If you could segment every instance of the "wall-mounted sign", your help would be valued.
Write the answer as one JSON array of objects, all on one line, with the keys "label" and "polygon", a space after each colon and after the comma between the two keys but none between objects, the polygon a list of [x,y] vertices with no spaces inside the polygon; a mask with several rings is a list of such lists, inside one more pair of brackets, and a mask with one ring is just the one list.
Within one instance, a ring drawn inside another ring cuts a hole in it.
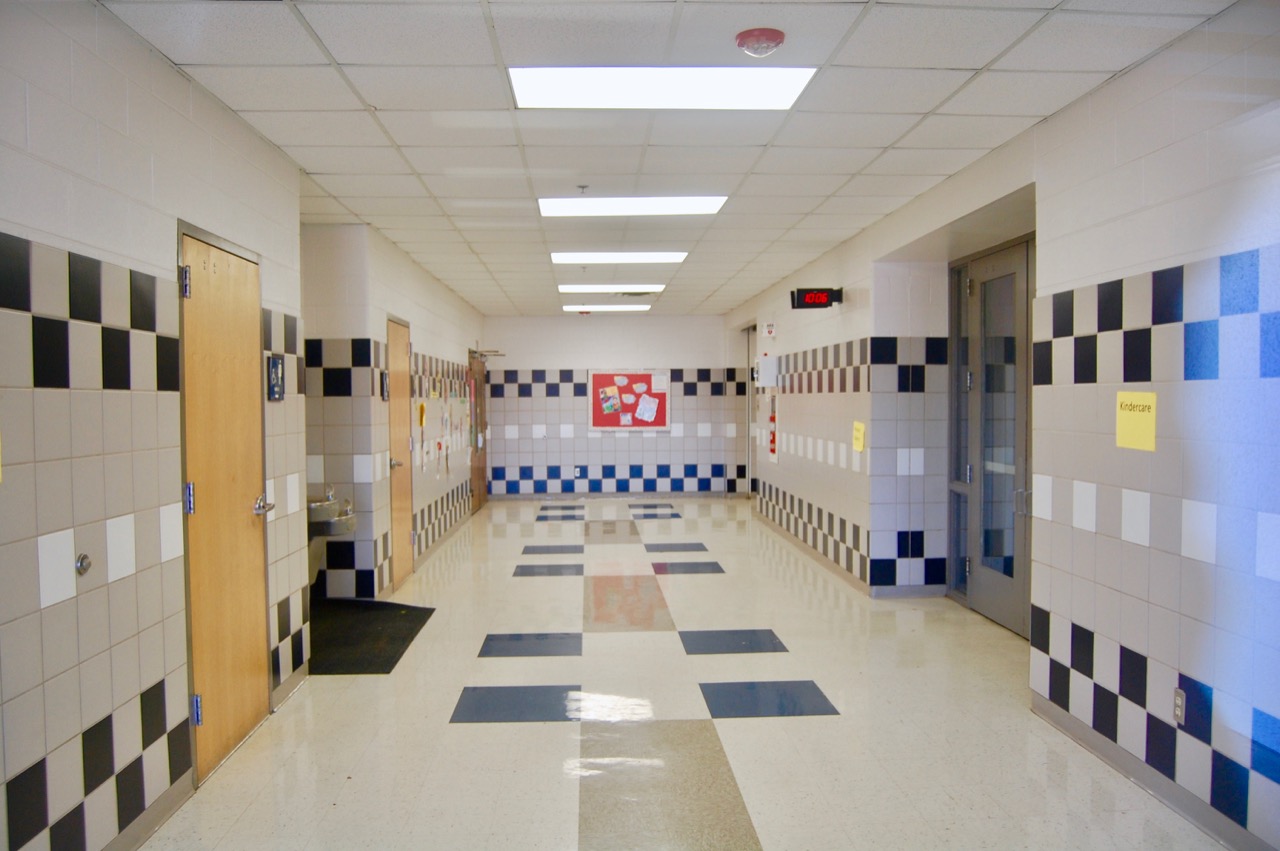
[{"label": "wall-mounted sign", "polygon": [[843,302],[843,288],[802,288],[791,291],[791,308],[796,309],[805,309],[824,308]]},{"label": "wall-mounted sign", "polygon": [[1152,392],[1118,392],[1116,406],[1116,443],[1118,447],[1154,452],[1156,448],[1156,394]]},{"label": "wall-mounted sign", "polygon": [[853,450],[859,453],[863,451],[865,447],[865,423],[858,421],[853,422],[852,441]]},{"label": "wall-mounted sign", "polygon": [[380,373],[380,382],[381,396],[383,401],[390,401],[390,389],[389,372],[383,369]]},{"label": "wall-mounted sign", "polygon": [[590,428],[595,429],[633,430],[642,429],[670,429],[669,392],[669,373],[666,369],[645,371],[591,371],[588,392],[588,403],[590,407]]},{"label": "wall-mounted sign", "polygon": [[267,356],[267,400],[274,402],[283,401],[285,394],[284,361],[284,355],[272,354]]}]

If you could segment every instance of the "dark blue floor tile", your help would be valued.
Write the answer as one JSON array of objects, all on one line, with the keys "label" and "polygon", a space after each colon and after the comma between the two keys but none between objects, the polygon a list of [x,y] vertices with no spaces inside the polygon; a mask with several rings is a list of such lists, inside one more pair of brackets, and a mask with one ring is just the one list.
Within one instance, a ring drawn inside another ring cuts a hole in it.
[{"label": "dark blue floor tile", "polygon": [[640,509],[672,509],[674,508],[673,504],[665,503],[640,503],[638,504],[629,504],[628,508],[633,510]]},{"label": "dark blue floor tile", "polygon": [[689,543],[661,543],[645,544],[646,552],[655,553],[688,552],[706,552],[707,548],[704,544],[695,542]]},{"label": "dark blue floor tile", "polygon": [[771,629],[737,629],[735,630],[712,630],[680,631],[679,634],[686,653],[691,655],[786,652],[788,650]]},{"label": "dark blue floor tile", "polygon": [[534,519],[539,522],[554,521],[552,522],[575,521],[584,521],[586,516],[579,514],[554,514],[550,515],[539,515]]},{"label": "dark blue floor tile", "polygon": [[523,549],[522,554],[546,554],[550,555],[575,554],[580,554],[584,552],[584,545],[568,545],[558,544],[556,545],[526,545]]},{"label": "dark blue floor tile", "polygon": [[450,720],[451,723],[537,722],[570,720],[568,705],[570,692],[581,692],[579,685],[470,687],[464,688]]},{"label": "dark blue floor tile", "polygon": [[523,634],[487,634],[479,654],[480,657],[582,656],[582,633],[525,633]]},{"label": "dark blue floor tile", "polygon": [[653,563],[654,573],[658,575],[683,574],[714,574],[725,573],[722,567],[716,560],[706,562],[661,562]]},{"label": "dark blue floor tile", "polygon": [[813,681],[777,681],[769,682],[700,683],[704,698],[713,718],[769,717],[811,715],[835,715],[839,713]]},{"label": "dark blue floor tile", "polygon": [[680,519],[681,515],[677,513],[639,513],[632,515],[633,519],[638,520],[663,519]]},{"label": "dark blue floor tile", "polygon": [[541,512],[553,512],[564,511],[578,513],[584,511],[584,506],[576,504],[570,504],[566,505],[541,505],[538,510]]},{"label": "dark blue floor tile", "polygon": [[513,576],[518,577],[551,576],[584,576],[584,565],[580,564],[523,564],[516,566]]}]

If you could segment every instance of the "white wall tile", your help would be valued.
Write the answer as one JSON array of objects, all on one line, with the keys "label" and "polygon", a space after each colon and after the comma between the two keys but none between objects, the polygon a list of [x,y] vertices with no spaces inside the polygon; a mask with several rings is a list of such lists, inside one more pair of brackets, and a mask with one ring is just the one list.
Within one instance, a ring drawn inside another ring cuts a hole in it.
[{"label": "white wall tile", "polygon": [[1144,546],[1148,546],[1150,542],[1150,493],[1125,489],[1122,491],[1121,536],[1123,540]]},{"label": "white wall tile", "polygon": [[[274,507],[266,514],[267,523],[274,520],[280,515],[276,507],[276,492],[275,479],[269,478],[265,480],[263,496],[266,502]],[[273,561],[275,557],[269,554],[268,558]],[[269,542],[272,539],[268,538]]]},{"label": "white wall tile", "polygon": [[1032,475],[1032,512],[1034,517],[1047,521],[1052,519],[1052,494],[1053,480],[1051,476],[1037,473]]},{"label": "white wall tile", "polygon": [[1189,790],[1204,801],[1209,801],[1212,771],[1212,747],[1185,733],[1178,731],[1176,744],[1177,754],[1175,780],[1181,786]]},{"label": "white wall tile", "polygon": [[1280,515],[1260,512],[1257,517],[1257,552],[1256,575],[1275,581],[1280,581]]},{"label": "white wall tile", "polygon": [[285,514],[290,516],[301,508],[300,492],[301,488],[300,476],[295,473],[286,476],[286,483]]},{"label": "white wall tile", "polygon": [[1182,527],[1181,552],[1184,556],[1211,563],[1215,562],[1217,535],[1217,504],[1188,500],[1182,500]]},{"label": "white wall tile", "polygon": [[180,503],[173,503],[159,507],[160,529],[160,553],[162,562],[181,557],[184,553],[184,547],[182,509]]},{"label": "white wall tile", "polygon": [[1095,483],[1091,482],[1073,481],[1073,525],[1077,528],[1092,532],[1096,530],[1097,500],[1097,487]]},{"label": "white wall tile", "polygon": [[1146,751],[1147,715],[1143,708],[1125,699],[1121,698],[1118,702],[1117,737],[1118,744],[1140,759],[1145,759]]},{"label": "white wall tile", "polygon": [[1173,724],[1173,705],[1174,689],[1178,686],[1177,668],[1149,658],[1147,670],[1147,694],[1146,707],[1147,711],[1168,723]]},{"label": "white wall tile", "polygon": [[1093,718],[1093,695],[1092,680],[1073,668],[1069,674],[1070,678],[1069,701],[1069,710],[1071,714],[1086,724],[1092,724]]},{"label": "white wall tile", "polygon": [[74,530],[70,529],[42,536],[37,539],[37,548],[39,567],[39,580],[41,608],[75,597],[76,589],[76,576],[74,565],[76,559]]},{"label": "white wall tile", "polygon": [[1179,620],[1179,670],[1201,682],[1211,685],[1216,683],[1215,670],[1215,644],[1217,631],[1211,626],[1191,617],[1181,616]]},{"label": "white wall tile", "polygon": [[136,570],[134,515],[129,514],[106,520],[107,558],[108,582],[132,575]]},{"label": "white wall tile", "polygon": [[574,438],[574,425],[571,423],[561,423],[559,427],[559,436],[562,438]]}]

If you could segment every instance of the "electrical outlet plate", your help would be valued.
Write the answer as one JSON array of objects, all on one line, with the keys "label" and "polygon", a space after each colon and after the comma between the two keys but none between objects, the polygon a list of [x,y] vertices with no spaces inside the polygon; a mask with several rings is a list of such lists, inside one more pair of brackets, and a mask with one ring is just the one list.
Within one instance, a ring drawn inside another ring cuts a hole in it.
[{"label": "electrical outlet plate", "polygon": [[1173,713],[1175,724],[1180,725],[1185,724],[1186,704],[1186,695],[1185,691],[1179,688],[1174,688]]}]

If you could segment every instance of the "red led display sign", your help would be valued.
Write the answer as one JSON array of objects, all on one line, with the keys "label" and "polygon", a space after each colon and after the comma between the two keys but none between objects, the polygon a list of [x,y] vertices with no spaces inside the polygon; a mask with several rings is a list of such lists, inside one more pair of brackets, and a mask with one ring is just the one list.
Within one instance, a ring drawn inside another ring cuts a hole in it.
[{"label": "red led display sign", "polygon": [[796,309],[804,309],[825,308],[835,304],[842,303],[843,292],[842,288],[810,288],[808,289],[796,289],[791,292],[791,308]]}]

